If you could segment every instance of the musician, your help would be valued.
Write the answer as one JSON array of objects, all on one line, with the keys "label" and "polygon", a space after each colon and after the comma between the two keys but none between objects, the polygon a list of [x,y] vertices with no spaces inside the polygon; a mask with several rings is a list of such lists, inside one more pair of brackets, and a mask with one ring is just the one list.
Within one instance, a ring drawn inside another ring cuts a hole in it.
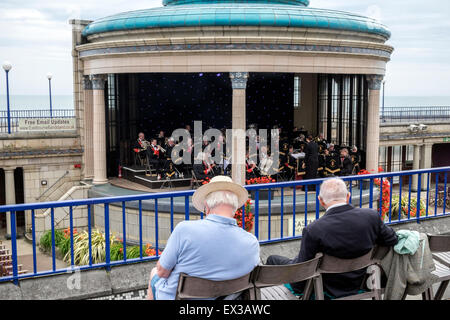
[{"label": "musician", "polygon": [[256,163],[251,159],[248,150],[246,153],[246,179],[249,179],[258,177],[259,175],[258,169]]},{"label": "musician", "polygon": [[345,176],[351,175],[353,170],[353,166],[352,161],[349,155],[348,149],[347,148],[343,148],[340,152],[340,160],[339,164],[340,168],[340,175]]},{"label": "musician", "polygon": [[164,131],[161,130],[158,135],[156,139],[157,139],[157,144],[160,146],[164,146],[166,144],[166,140]]},{"label": "musician", "polygon": [[316,139],[316,141],[319,147],[319,153],[323,153],[326,148],[327,150],[327,142],[324,138],[324,135],[321,133]]},{"label": "musician", "polygon": [[329,154],[329,153],[328,149],[325,148],[322,153],[319,154],[319,160],[318,175],[321,179],[322,178],[326,177],[326,158]]},{"label": "musician", "polygon": [[305,136],[303,134],[299,134],[299,136],[294,139],[293,143],[294,149],[299,150],[303,150],[300,152],[304,152],[304,148],[306,147]]},{"label": "musician", "polygon": [[334,144],[332,143],[330,143],[328,149],[330,156],[338,158],[339,156],[339,154],[336,149]]},{"label": "musician", "polygon": [[145,159],[147,156],[147,149],[150,144],[149,142],[145,140],[145,134],[142,132],[141,131],[138,135],[138,139],[137,140],[133,142],[132,147],[133,151],[137,153],[141,159]]},{"label": "musician", "polygon": [[358,173],[360,171],[361,155],[357,147],[354,145],[351,150],[350,152],[350,156],[352,160],[353,167],[354,173]]},{"label": "musician", "polygon": [[294,152],[294,149],[292,145],[288,145],[288,151],[285,156],[281,156],[282,162],[281,162],[284,166],[284,170],[285,176],[287,180],[292,180],[294,177],[295,171],[297,164],[297,160],[292,156]]},{"label": "musician", "polygon": [[338,175],[340,171],[339,162],[339,158],[337,154],[336,153],[332,154],[330,153],[329,149],[325,149],[325,168],[324,175],[327,176],[334,176]]},{"label": "musician", "polygon": [[312,135],[308,135],[306,139],[307,144],[305,150],[305,160],[306,170],[305,179],[315,179],[317,176],[317,170],[319,165],[318,146],[316,142],[313,139]]},{"label": "musician", "polygon": [[164,166],[164,161],[162,158],[162,152],[161,148],[157,144],[157,139],[153,139],[151,140],[151,144],[147,149],[147,151],[149,162],[155,169],[160,180],[161,176]]},{"label": "musician", "polygon": [[214,177],[213,165],[208,163],[207,154],[203,152],[199,152],[196,159],[203,161],[200,163],[194,163],[193,166],[193,170],[197,179],[199,180],[203,180],[207,178],[211,178]]},{"label": "musician", "polygon": [[272,167],[273,163],[273,161],[268,155],[268,151],[266,146],[262,146],[260,150],[259,162],[258,166],[260,171],[260,175],[263,176],[269,176],[275,173]]}]

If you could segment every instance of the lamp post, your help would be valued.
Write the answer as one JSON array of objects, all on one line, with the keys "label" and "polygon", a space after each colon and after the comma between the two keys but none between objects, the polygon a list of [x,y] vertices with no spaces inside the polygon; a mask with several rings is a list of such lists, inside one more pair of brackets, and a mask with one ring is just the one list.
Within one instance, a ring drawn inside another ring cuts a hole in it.
[{"label": "lamp post", "polygon": [[383,83],[383,91],[382,108],[382,117],[384,123],[385,121],[385,112],[384,114],[385,108],[385,82],[387,81],[383,80],[382,85]]},{"label": "lamp post", "polygon": [[47,78],[49,81],[49,91],[50,107],[50,118],[52,118],[52,101],[51,86],[52,74],[50,73],[47,74]]},{"label": "lamp post", "polygon": [[6,79],[7,97],[7,112],[8,130],[8,134],[11,134],[11,125],[10,108],[9,89],[9,72],[12,68],[12,64],[10,62],[6,61],[3,64],[3,69],[5,70],[6,74]]}]

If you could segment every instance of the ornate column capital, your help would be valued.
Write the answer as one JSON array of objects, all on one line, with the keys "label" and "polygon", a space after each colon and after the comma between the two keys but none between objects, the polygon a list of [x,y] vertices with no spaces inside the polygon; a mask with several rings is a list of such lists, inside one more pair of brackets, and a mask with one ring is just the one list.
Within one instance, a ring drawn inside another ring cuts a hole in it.
[{"label": "ornate column capital", "polygon": [[230,77],[232,84],[232,88],[235,89],[246,89],[247,83],[248,78],[249,74],[248,72],[230,72]]},{"label": "ornate column capital", "polygon": [[95,90],[104,90],[107,77],[106,75],[90,75],[89,78],[92,84],[92,89]]},{"label": "ornate column capital", "polygon": [[84,90],[92,90],[93,88],[92,82],[90,78],[92,76],[83,76],[83,86]]},{"label": "ornate column capital", "polygon": [[384,78],[383,76],[379,75],[367,75],[366,77],[368,82],[368,86],[369,90],[379,90],[381,89],[381,85]]}]

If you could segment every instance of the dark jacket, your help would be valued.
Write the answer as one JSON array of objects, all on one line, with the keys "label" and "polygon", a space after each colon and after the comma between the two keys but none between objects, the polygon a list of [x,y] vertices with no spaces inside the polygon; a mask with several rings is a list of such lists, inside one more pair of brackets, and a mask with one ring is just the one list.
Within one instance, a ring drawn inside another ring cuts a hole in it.
[{"label": "dark jacket", "polygon": [[307,142],[305,149],[305,161],[307,164],[308,166],[308,163],[317,163],[317,165],[319,161],[318,156],[318,146],[316,142],[312,141],[308,143]]},{"label": "dark jacket", "polygon": [[353,164],[351,158],[347,156],[348,157],[344,157],[343,162],[341,158],[339,158],[340,170],[341,175],[351,175],[353,171]]},{"label": "dark jacket", "polygon": [[[347,204],[339,207],[331,208],[323,217],[307,226],[303,231],[303,233],[299,255],[291,263],[300,263],[314,258],[316,254],[320,252],[340,258],[349,259],[360,257],[370,251],[376,244],[384,246],[394,246],[397,242],[397,236],[394,230],[384,224],[381,220],[379,215],[373,209],[357,208]],[[365,272],[365,270],[340,274],[327,274],[323,275],[323,283],[325,291],[335,297],[341,297],[357,293],[362,283]],[[303,292],[304,282],[290,284],[298,292]]]}]

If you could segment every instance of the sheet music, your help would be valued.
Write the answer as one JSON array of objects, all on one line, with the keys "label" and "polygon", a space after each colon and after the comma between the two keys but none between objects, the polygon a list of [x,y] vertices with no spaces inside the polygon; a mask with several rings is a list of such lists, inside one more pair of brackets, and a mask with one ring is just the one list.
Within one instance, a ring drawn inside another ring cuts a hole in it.
[{"label": "sheet music", "polygon": [[301,153],[292,153],[291,156],[297,160],[298,159],[306,158],[305,157],[305,153],[303,152],[299,152]]}]

